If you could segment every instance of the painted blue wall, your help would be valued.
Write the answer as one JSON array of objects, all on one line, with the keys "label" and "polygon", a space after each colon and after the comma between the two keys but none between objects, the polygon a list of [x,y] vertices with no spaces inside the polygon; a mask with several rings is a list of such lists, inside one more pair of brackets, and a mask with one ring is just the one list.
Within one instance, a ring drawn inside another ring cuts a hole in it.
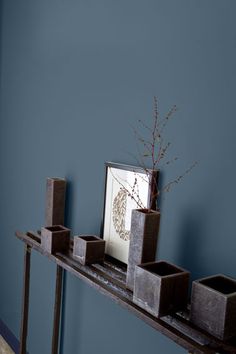
[{"label": "painted blue wall", "polygon": [[[136,163],[130,153],[136,153],[135,141],[130,124],[136,125],[137,119],[142,119],[147,123],[151,121],[153,94],[158,96],[162,114],[174,103],[180,108],[168,128],[167,137],[172,143],[171,156],[179,156],[181,160],[163,173],[165,181],[180,173],[196,159],[199,163],[196,169],[162,201],[162,220],[158,256],[190,269],[194,278],[221,272],[236,277],[236,235],[235,230],[236,170],[235,166],[236,146],[235,138],[236,86],[236,25],[235,20],[236,2],[232,0],[119,0],[66,0],[3,0],[1,54],[0,179],[1,190],[0,207],[1,230],[0,235],[0,317],[17,336],[19,331],[22,281],[23,246],[14,236],[15,230],[37,229],[44,223],[45,180],[47,176],[65,176],[69,181],[68,212],[67,221],[74,233],[98,233],[103,206],[104,164],[106,160],[128,163]],[[66,280],[65,316],[62,354],[90,354],[97,351],[106,354],[134,353],[138,354],[156,351],[162,353],[185,353],[182,349],[162,336],[133,316],[69,274]],[[55,266],[38,254],[33,253],[29,338],[29,352],[35,354],[49,353],[52,318]]]}]

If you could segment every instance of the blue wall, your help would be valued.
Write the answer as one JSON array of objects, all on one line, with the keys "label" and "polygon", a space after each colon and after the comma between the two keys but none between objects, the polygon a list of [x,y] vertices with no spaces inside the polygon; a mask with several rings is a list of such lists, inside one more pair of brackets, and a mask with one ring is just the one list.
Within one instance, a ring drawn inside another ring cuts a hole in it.
[{"label": "blue wall", "polygon": [[[0,209],[1,230],[0,237],[0,317],[17,336],[19,332],[22,280],[23,246],[14,236],[15,230],[37,229],[44,223],[45,180],[47,176],[64,176],[70,181],[67,220],[74,233],[98,233],[102,213],[104,174],[103,164],[107,160],[128,163],[136,163],[128,152],[135,153],[136,147],[131,127],[141,118],[148,123],[151,119],[153,94],[158,96],[162,114],[174,103],[180,108],[168,128],[167,137],[173,144],[171,155],[180,157],[180,161],[164,172],[165,181],[179,174],[196,159],[200,163],[191,174],[165,197],[162,203],[162,220],[158,256],[190,269],[194,278],[222,272],[235,277],[236,261],[235,204],[236,196],[235,140],[236,84],[236,25],[235,20],[236,2],[232,0],[119,0],[66,0],[3,0],[1,54],[0,179],[1,190]],[[182,349],[80,281],[69,275],[66,280],[65,321],[62,354],[90,354],[96,352],[120,354],[152,352],[169,353],[184,353]],[[33,354],[49,353],[53,307],[55,265],[33,252],[29,339],[29,351]]]}]

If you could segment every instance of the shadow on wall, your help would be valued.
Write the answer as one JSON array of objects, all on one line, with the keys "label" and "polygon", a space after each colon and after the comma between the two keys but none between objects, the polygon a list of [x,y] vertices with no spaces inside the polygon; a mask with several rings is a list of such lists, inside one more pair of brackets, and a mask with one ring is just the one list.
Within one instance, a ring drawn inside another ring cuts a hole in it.
[{"label": "shadow on wall", "polygon": [[70,176],[66,176],[67,185],[66,188],[66,192],[65,211],[65,225],[70,228],[72,224],[72,208],[74,201],[74,192],[72,179]]},{"label": "shadow on wall", "polygon": [[[61,320],[60,341],[59,345],[60,351],[61,354],[64,346],[65,323],[66,304],[67,294],[66,290],[67,288],[67,276],[66,272],[64,272],[63,277],[63,288],[62,292],[63,294],[62,299],[61,316]],[[73,195],[73,185],[71,181],[71,178],[67,176],[66,179],[67,183],[66,190],[65,213],[65,226],[70,228],[71,222],[72,224],[71,215],[71,209],[70,207],[72,203]]]},{"label": "shadow on wall", "polygon": [[[204,263],[202,259],[202,253],[204,250],[204,240],[206,236],[207,213],[202,207],[190,206],[183,214],[182,224],[180,225],[179,238],[179,247],[178,264],[181,264],[185,269],[190,270],[191,274],[192,280],[204,276],[205,267]],[[191,269],[195,269],[195,272],[192,272]]]},{"label": "shadow on wall", "polygon": [[[64,349],[68,344],[65,343],[66,338],[66,326],[69,318],[70,328],[69,335],[67,332],[67,336],[69,336],[70,346],[76,346],[80,345],[81,339],[79,334],[80,330],[81,317],[83,294],[83,285],[81,281],[74,283],[68,282],[68,276],[67,272],[64,272],[63,281],[63,292],[61,314],[61,325],[60,334],[59,353],[62,354],[64,353]],[[75,194],[74,187],[74,182],[71,175],[67,175],[65,176],[67,183],[66,191],[65,212],[65,226],[72,229],[73,221],[73,210]],[[72,305],[68,308],[67,303],[69,303]],[[73,231],[70,237],[73,238]],[[78,293],[80,301],[78,303]],[[76,312],[73,311],[76,307]]]},{"label": "shadow on wall", "polygon": [[[163,189],[164,185],[164,172],[160,170],[159,172],[158,181],[158,188],[160,192]],[[160,193],[160,194],[157,199],[157,208],[161,210],[162,210],[163,194],[164,193]]]}]

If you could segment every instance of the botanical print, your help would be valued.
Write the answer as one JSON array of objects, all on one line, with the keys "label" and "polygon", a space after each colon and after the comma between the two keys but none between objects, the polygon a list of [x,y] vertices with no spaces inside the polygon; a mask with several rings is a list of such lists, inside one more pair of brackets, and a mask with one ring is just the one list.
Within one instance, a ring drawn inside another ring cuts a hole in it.
[{"label": "botanical print", "polygon": [[126,241],[130,240],[130,230],[126,230],[125,227],[125,218],[127,207],[127,193],[125,189],[121,188],[114,199],[112,209],[112,218],[114,227],[116,231],[120,238]]},{"label": "botanical print", "polygon": [[128,258],[130,238],[131,217],[132,209],[138,208],[137,199],[133,197],[137,195],[144,206],[147,206],[149,191],[149,184],[146,179],[146,175],[137,171],[137,168],[130,166],[128,167],[131,169],[123,168],[116,167],[113,163],[112,166],[107,166],[106,190],[105,201],[103,236],[106,241],[106,254],[107,254],[125,263],[128,263]]}]

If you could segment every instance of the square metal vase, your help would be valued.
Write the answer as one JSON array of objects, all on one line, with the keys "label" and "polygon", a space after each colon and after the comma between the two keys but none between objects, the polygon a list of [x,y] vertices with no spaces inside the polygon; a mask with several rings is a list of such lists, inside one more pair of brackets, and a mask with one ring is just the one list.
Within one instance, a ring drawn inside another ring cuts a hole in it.
[{"label": "square metal vase", "polygon": [[70,237],[70,229],[67,228],[61,225],[54,225],[56,226],[42,227],[41,232],[41,245],[44,250],[51,254],[58,252],[64,252],[68,251],[69,247]]},{"label": "square metal vase", "polygon": [[141,307],[156,317],[161,317],[186,308],[188,300],[188,289],[190,273],[185,270],[165,261],[161,261],[157,262],[152,262],[139,265],[135,267],[135,275],[133,299],[134,303]]},{"label": "square metal vase", "polygon": [[84,264],[100,263],[104,261],[105,251],[105,240],[104,240],[99,237],[92,235],[84,235],[80,236],[75,236],[74,239],[74,243],[73,254],[76,258],[81,264],[86,265]]},{"label": "square metal vase", "polygon": [[192,285],[191,306],[191,321],[196,325],[216,337],[222,340],[226,340],[232,337],[236,336],[236,279],[231,278],[220,274],[194,281]]}]

